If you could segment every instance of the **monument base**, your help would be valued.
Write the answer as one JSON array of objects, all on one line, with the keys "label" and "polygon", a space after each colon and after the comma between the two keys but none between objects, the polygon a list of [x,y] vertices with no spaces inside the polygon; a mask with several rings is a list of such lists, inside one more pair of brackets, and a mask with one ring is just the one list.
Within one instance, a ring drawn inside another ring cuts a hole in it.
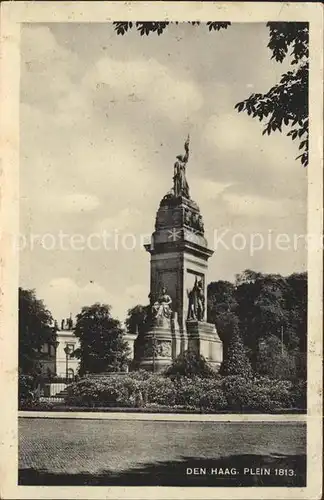
[{"label": "monument base", "polygon": [[172,321],[150,328],[142,337],[137,339],[136,344],[136,352],[135,359],[137,360],[136,369],[144,369],[148,371],[160,372],[167,368],[177,357],[180,354],[187,350],[190,350],[203,356],[211,368],[217,372],[219,369],[223,359],[223,350],[222,343],[218,335],[214,324],[189,319],[186,323],[186,332],[181,334],[179,330],[174,327],[175,323]]},{"label": "monument base", "polygon": [[222,342],[217,333],[215,325],[206,322],[202,322],[195,320],[186,320],[186,327],[188,339],[188,349],[197,353],[203,356],[213,370],[218,371],[223,360],[223,349]]},{"label": "monument base", "polygon": [[137,347],[137,354],[139,361],[138,368],[156,372],[162,371],[171,364],[174,355],[177,347],[174,336],[173,337],[170,328],[156,326],[158,327],[152,327],[144,336],[141,343]]}]

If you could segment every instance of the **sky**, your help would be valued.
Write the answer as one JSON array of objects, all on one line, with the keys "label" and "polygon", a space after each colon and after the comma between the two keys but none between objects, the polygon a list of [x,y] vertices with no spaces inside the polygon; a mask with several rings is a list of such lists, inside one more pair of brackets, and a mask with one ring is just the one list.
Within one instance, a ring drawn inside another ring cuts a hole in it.
[{"label": "sky", "polygon": [[[20,181],[20,286],[34,289],[57,320],[80,312],[81,307],[98,302],[112,305],[112,315],[124,321],[128,307],[148,303],[150,263],[142,244],[153,231],[156,212],[161,199],[171,187],[175,156],[182,153],[186,135],[190,133],[190,159],[186,170],[192,197],[200,206],[210,247],[215,251],[209,262],[209,281],[235,279],[235,275],[247,269],[268,273],[288,274],[306,270],[306,252],[301,240],[294,240],[294,235],[306,234],[307,186],[306,170],[295,160],[299,146],[283,133],[262,137],[262,123],[234,109],[236,103],[248,97],[252,92],[263,93],[276,83],[287,65],[273,61],[268,47],[268,29],[265,24],[234,24],[226,30],[209,33],[207,26],[173,25],[161,36],[141,37],[134,29],[124,36],[118,36],[110,23],[24,24],[21,36]],[[89,236],[112,234],[107,247],[98,241],[89,248]],[[278,249],[274,242],[279,234],[289,235]],[[252,240],[260,248],[251,252]],[[261,249],[261,236],[266,243]]]}]

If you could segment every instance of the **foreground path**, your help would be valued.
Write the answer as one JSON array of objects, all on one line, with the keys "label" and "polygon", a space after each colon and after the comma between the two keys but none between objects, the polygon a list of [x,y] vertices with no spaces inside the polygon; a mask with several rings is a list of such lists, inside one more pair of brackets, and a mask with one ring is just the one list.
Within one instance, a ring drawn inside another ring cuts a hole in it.
[{"label": "foreground path", "polygon": [[[303,486],[305,482],[306,426],[302,421],[282,422],[222,422],[131,420],[94,419],[34,418],[19,418],[19,484],[76,485],[88,484],[113,485],[209,485],[290,485]],[[200,468],[198,475],[190,472],[196,467]],[[288,471],[281,475],[276,468]],[[224,468],[232,469],[227,475]]]}]

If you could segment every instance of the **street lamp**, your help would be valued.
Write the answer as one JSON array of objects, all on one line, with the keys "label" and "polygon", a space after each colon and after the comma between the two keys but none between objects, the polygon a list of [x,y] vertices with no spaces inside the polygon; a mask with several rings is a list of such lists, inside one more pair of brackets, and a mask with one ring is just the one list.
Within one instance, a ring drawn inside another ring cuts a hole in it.
[{"label": "street lamp", "polygon": [[54,344],[55,354],[55,376],[57,376],[57,350],[59,345],[59,341],[55,340],[57,341],[54,341],[53,346]]},{"label": "street lamp", "polygon": [[156,347],[156,342],[155,331],[155,327],[153,330],[152,343],[152,347],[153,363],[153,373],[155,373],[155,363]]},{"label": "street lamp", "polygon": [[66,345],[65,349],[64,347],[64,351],[66,355],[66,379],[68,382],[68,363],[69,355],[71,354],[72,350],[72,349],[69,345]]}]

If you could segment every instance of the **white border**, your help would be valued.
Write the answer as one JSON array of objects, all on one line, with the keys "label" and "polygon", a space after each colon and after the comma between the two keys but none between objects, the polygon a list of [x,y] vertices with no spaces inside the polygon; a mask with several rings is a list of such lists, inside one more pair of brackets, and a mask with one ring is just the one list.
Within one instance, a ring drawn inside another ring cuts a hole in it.
[{"label": "white border", "polygon": [[[118,498],[158,499],[173,498],[194,499],[202,497],[207,499],[218,498],[230,499],[249,498],[320,498],[322,482],[322,284],[323,271],[322,252],[320,247],[310,249],[308,253],[309,295],[308,403],[307,488],[226,488],[108,487],[31,487],[17,486],[17,400],[16,396],[17,368],[17,313],[18,255],[13,249],[13,236],[18,233],[19,167],[19,46],[21,22],[107,22],[115,20],[186,20],[246,22],[289,21],[310,21],[310,52],[311,56],[310,93],[310,151],[308,205],[308,233],[318,237],[322,234],[323,184],[322,180],[323,80],[322,44],[323,36],[323,10],[319,3],[260,3],[144,2],[32,2],[6,2],[1,4],[1,148],[3,164],[0,220],[2,230],[0,250],[1,254],[0,281],[2,291],[0,295],[1,331],[1,380],[5,393],[1,429],[0,481],[1,497],[5,499],[64,498]],[[228,421],[235,420],[236,416],[226,415]],[[245,415],[243,420],[250,421],[252,416]]]}]

